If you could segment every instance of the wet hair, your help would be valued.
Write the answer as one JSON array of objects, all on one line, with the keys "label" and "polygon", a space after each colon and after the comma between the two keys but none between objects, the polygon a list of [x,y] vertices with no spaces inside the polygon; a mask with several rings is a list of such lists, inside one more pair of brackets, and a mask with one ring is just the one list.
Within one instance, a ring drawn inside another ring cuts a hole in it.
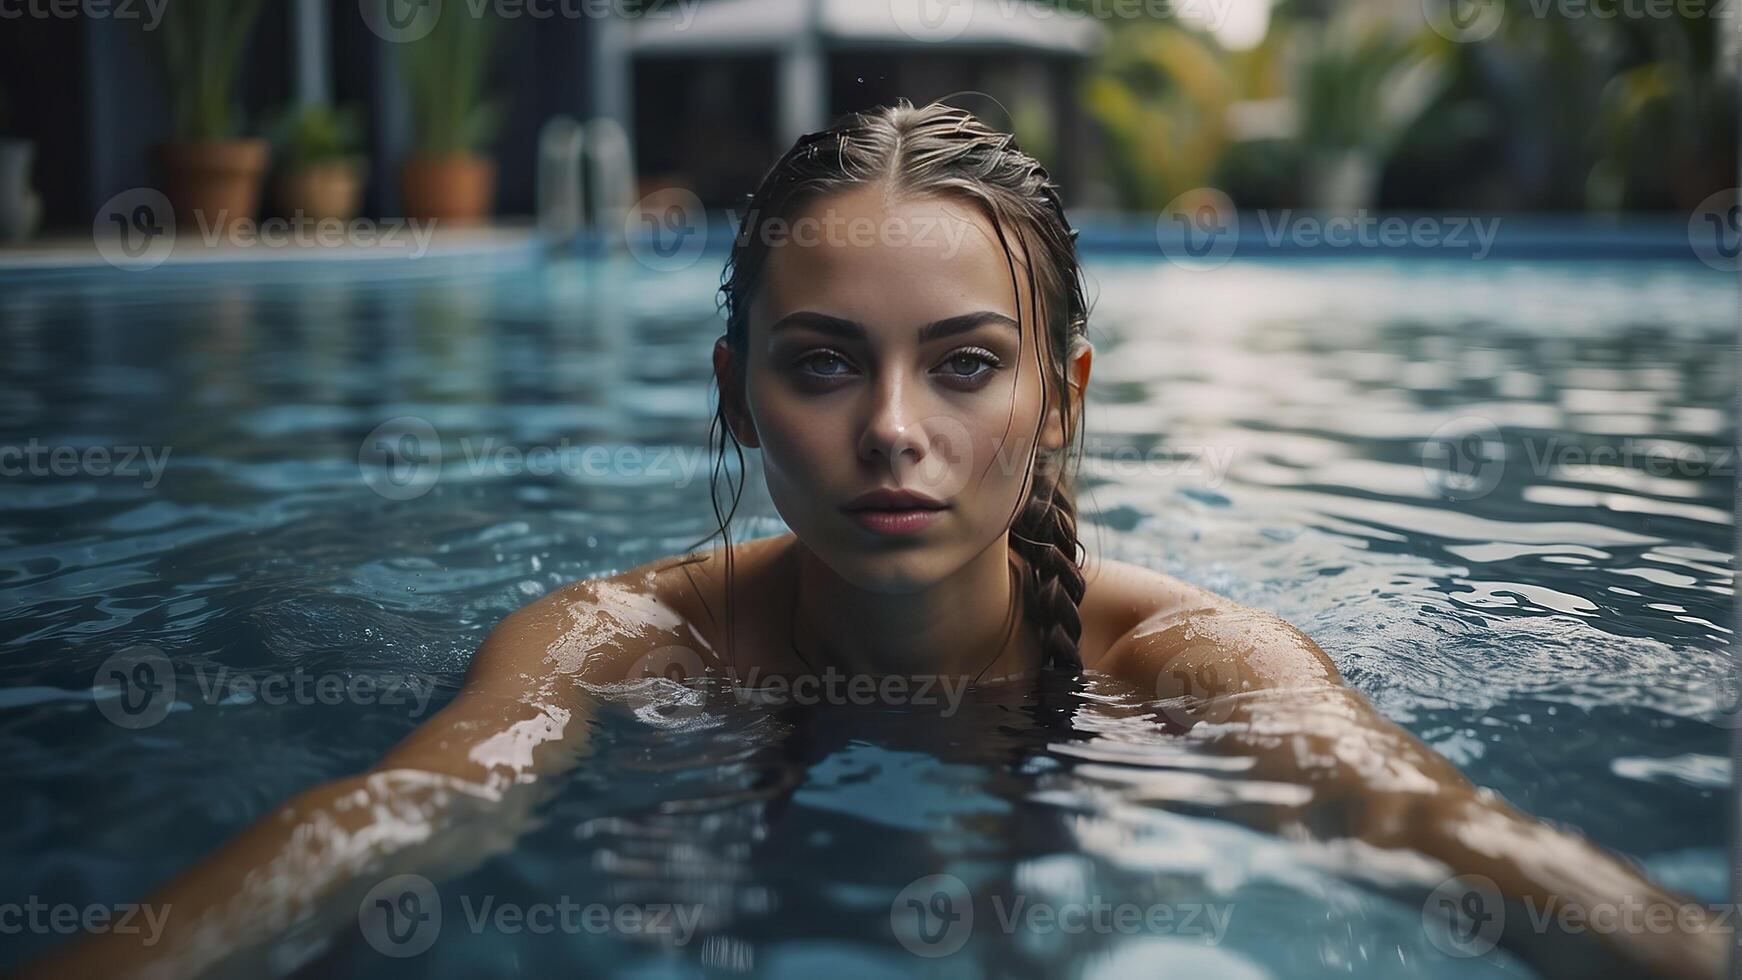
[{"label": "wet hair", "polygon": [[[1019,149],[1012,134],[996,131],[965,110],[939,102],[917,107],[903,98],[893,104],[844,116],[826,129],[803,136],[767,172],[748,204],[722,277],[721,300],[740,393],[748,353],[749,311],[769,255],[767,222],[789,219],[810,203],[860,186],[881,184],[904,196],[943,196],[975,206],[997,231],[1016,290],[1022,288],[1010,235],[1015,234],[1028,260],[1027,291],[1041,343],[1035,353],[1045,397],[1025,478],[1028,491],[1009,522],[1009,545],[1017,557],[1022,616],[1040,635],[1046,667],[1072,675],[1081,671],[1079,606],[1086,590],[1073,489],[1079,416],[1064,371],[1070,357],[1086,344],[1087,310],[1075,246],[1076,234],[1065,215],[1057,186],[1041,163]],[[710,431],[710,447],[718,445],[710,486],[727,564],[727,636],[731,638],[731,539],[728,527],[743,490],[743,451],[726,420],[724,389]],[[727,440],[737,454],[739,479],[729,509],[722,517],[716,485],[724,472]],[[1038,439],[1055,398],[1064,426],[1063,448],[1056,453],[1043,450]]]}]

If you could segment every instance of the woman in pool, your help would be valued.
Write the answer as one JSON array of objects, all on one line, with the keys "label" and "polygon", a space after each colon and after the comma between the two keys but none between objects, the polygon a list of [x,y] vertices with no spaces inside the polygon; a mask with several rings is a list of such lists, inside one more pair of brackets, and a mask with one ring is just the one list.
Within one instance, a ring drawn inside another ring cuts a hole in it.
[{"label": "woman in pool", "polygon": [[[1207,746],[1249,758],[1251,778],[1307,786],[1269,830],[1421,854],[1481,884],[1436,892],[1477,931],[1505,900],[1566,911],[1536,934],[1516,904],[1496,938],[1547,970],[1718,977],[1729,941],[1700,907],[1653,884],[1628,862],[1516,811],[1370,708],[1313,642],[1288,624],[1152,570],[1080,554],[1070,469],[1093,357],[1072,231],[1048,174],[1011,141],[957,108],[903,104],[855,116],[801,140],[769,172],[750,204],[723,286],[727,330],[713,348],[720,443],[760,449],[769,495],[793,533],[734,545],[722,519],[725,546],[571,584],[506,617],[476,653],[461,693],[365,774],[305,791],[149,898],[172,911],[163,941],[148,950],[115,933],[96,937],[39,967],[107,974],[153,961],[175,975],[240,964],[293,923],[351,918],[366,888],[399,871],[437,872],[462,852],[475,861],[479,826],[508,841],[532,799],[527,789],[586,754],[592,702],[602,686],[661,673],[702,671],[746,685],[774,678],[925,676],[944,684],[1032,684],[1042,675],[1096,671],[1129,681],[1162,701],[1159,723]],[[1603,910],[1630,909],[1670,929],[1602,928]],[[1561,922],[1588,922],[1600,946],[1561,932]]]}]

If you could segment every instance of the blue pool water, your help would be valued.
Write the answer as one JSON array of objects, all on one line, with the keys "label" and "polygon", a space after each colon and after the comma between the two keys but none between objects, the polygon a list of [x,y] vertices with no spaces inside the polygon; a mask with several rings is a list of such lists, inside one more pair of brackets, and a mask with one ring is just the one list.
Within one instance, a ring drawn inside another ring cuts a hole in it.
[{"label": "blue pool water", "polygon": [[[0,446],[76,453],[83,464],[0,476],[0,735],[7,760],[0,902],[127,903],[303,788],[362,770],[452,695],[478,643],[504,614],[562,584],[677,551],[713,528],[704,447],[717,263],[711,258],[683,272],[654,274],[624,259],[425,267],[413,277],[354,267],[158,269],[148,274],[40,273],[0,279]],[[1096,357],[1081,508],[1087,545],[1280,613],[1315,638],[1378,708],[1515,804],[1637,859],[1663,883],[1713,902],[1724,895],[1728,728],[1722,676],[1731,636],[1735,278],[1676,261],[1238,261],[1204,272],[1130,256],[1089,261]],[[739,702],[683,718],[603,711],[593,760],[556,782],[532,829],[502,853],[439,883],[442,924],[425,954],[388,959],[353,921],[325,944],[285,944],[274,962],[322,977],[336,972],[433,976],[1156,976],[1530,975],[1501,952],[1470,961],[1441,952],[1420,915],[1339,852],[1262,834],[1226,817],[1233,804],[1262,807],[1261,793],[1155,730],[1143,693],[1093,677],[1045,710],[975,697],[949,718],[849,707],[791,713]],[[891,921],[906,888],[938,872],[970,883],[979,913],[951,956],[921,957]],[[671,904],[700,910],[684,937],[633,929],[529,931],[476,915],[491,906]],[[174,664],[176,700],[155,724],[123,728],[96,673],[110,656],[144,644]],[[1032,904],[1199,908],[1200,921],[1076,932],[999,924],[1015,894]],[[409,416],[441,444],[434,483],[387,482],[364,448],[382,423]],[[404,696],[268,696],[231,683],[239,677],[408,683]],[[753,473],[739,537],[782,530]],[[2,968],[56,941],[42,932],[0,939]],[[588,465],[587,448],[648,451],[632,465]]]}]

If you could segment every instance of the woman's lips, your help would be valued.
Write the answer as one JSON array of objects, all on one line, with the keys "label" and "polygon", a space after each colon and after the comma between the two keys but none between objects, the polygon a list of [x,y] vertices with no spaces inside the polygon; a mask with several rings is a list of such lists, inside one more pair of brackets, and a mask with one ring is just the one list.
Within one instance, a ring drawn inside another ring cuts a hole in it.
[{"label": "woman's lips", "polygon": [[909,508],[896,510],[864,509],[846,511],[848,516],[861,526],[875,533],[889,535],[906,535],[920,532],[940,518],[947,508]]}]

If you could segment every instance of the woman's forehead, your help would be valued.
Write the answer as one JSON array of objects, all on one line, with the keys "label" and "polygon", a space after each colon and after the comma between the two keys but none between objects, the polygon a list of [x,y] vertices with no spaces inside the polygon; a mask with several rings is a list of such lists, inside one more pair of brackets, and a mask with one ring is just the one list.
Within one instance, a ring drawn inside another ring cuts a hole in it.
[{"label": "woman's forehead", "polygon": [[973,202],[933,195],[892,197],[877,184],[816,200],[784,222],[764,224],[769,253],[752,310],[752,322],[766,326],[797,310],[811,310],[862,323],[871,330],[914,327],[964,313],[989,310],[1029,323],[1028,275],[1020,242],[1008,228],[1005,232],[1012,254],[1008,257],[992,223]]}]

